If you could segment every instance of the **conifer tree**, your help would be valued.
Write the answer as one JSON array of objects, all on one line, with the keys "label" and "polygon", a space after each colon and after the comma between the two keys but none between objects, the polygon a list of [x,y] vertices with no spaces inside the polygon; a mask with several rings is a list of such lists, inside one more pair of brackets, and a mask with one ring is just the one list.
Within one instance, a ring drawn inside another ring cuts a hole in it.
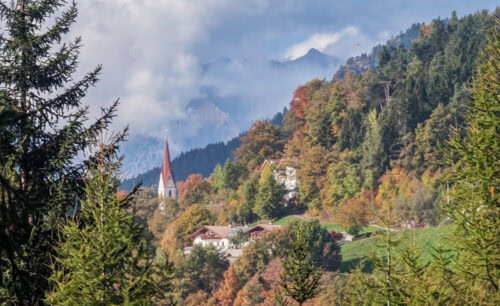
[{"label": "conifer tree", "polygon": [[382,276],[377,283],[377,298],[379,303],[388,305],[401,303],[401,301],[396,293],[399,285],[394,268],[394,254],[396,246],[401,242],[395,237],[393,232],[395,228],[400,226],[401,222],[396,216],[394,207],[399,191],[398,187],[399,171],[392,172],[388,171],[381,180],[382,181],[376,199],[380,206],[380,210],[375,213],[375,217],[380,225],[384,227],[385,233],[377,238],[381,240],[380,247],[384,248],[385,254],[385,258],[381,258],[373,254],[372,259],[375,264],[376,269],[381,272]]},{"label": "conifer tree", "polygon": [[254,174],[249,177],[240,187],[239,191],[240,195],[240,203],[237,209],[238,221],[241,223],[251,223],[258,217],[254,214],[253,210],[255,203],[258,190],[258,174]]},{"label": "conifer tree", "polygon": [[[79,305],[150,305],[157,298],[164,298],[170,290],[170,279],[174,269],[168,260],[156,262],[149,252],[148,243],[140,236],[145,226],[136,222],[134,213],[129,210],[132,196],[120,197],[116,196],[120,186],[118,173],[121,160],[115,160],[112,149],[102,143],[99,146],[99,158],[90,165],[84,178],[85,188],[85,198],[82,202],[79,213],[61,226],[61,241],[57,248],[57,255],[53,266],[54,272],[50,279],[54,284],[54,289],[47,294],[46,303],[53,305]],[[120,134],[115,137],[120,138],[124,134]],[[112,139],[114,143],[120,139]]]},{"label": "conifer tree", "polygon": [[[102,117],[93,123],[87,121],[88,108],[80,101],[97,81],[101,70],[100,66],[78,80],[71,78],[77,68],[81,39],[77,38],[72,42],[62,43],[64,35],[68,33],[77,16],[76,4],[61,0],[18,0],[14,1],[0,1],[0,13],[3,29],[0,39],[0,235],[0,282],[2,289],[0,293],[0,302],[9,301],[19,304],[32,305],[41,304],[45,291],[49,288],[50,258],[54,253],[54,246],[56,239],[56,224],[65,216],[75,201],[83,193],[81,177],[83,166],[87,161],[78,162],[75,158],[89,147],[89,137],[95,136],[100,129],[108,127],[116,109],[117,101],[108,109],[104,109]],[[57,15],[57,11],[65,8],[64,13]]]},{"label": "conifer tree", "polygon": [[287,252],[287,256],[282,260],[283,272],[280,278],[279,284],[283,289],[283,293],[278,289],[277,301],[283,300],[278,298],[283,294],[295,300],[301,305],[309,299],[315,297],[316,293],[322,273],[318,263],[313,260],[309,249],[310,243],[307,238],[305,226],[305,222],[300,222],[297,226],[294,239],[290,242],[290,246]]},{"label": "conifer tree", "polygon": [[473,87],[474,101],[471,105],[471,109],[466,118],[467,124],[464,138],[460,137],[459,132],[449,143],[448,160],[451,170],[447,178],[448,182],[453,184],[451,201],[444,204],[444,210],[453,222],[453,235],[454,245],[458,256],[456,266],[460,277],[465,281],[464,292],[464,298],[474,295],[485,295],[498,302],[500,298],[499,290],[500,268],[500,197],[499,193],[500,185],[500,164],[499,159],[500,141],[500,45],[499,20],[497,18],[497,26],[488,45],[483,52],[482,59],[475,77]]}]

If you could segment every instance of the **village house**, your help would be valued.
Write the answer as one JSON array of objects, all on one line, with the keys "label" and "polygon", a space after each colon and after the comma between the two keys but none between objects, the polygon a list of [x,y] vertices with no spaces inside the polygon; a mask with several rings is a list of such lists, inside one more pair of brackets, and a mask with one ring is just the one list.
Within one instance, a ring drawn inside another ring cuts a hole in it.
[{"label": "village house", "polygon": [[192,240],[193,246],[197,245],[205,247],[211,245],[216,247],[221,250],[233,249],[238,247],[231,242],[231,238],[239,232],[245,229],[240,227],[235,228],[230,226],[204,226],[188,237]]},{"label": "village house", "polygon": [[248,234],[251,241],[254,240],[258,239],[270,232],[281,229],[283,227],[282,225],[262,224],[258,224],[246,230],[245,233]]},{"label": "village house", "polygon": [[231,239],[240,232],[243,231],[249,235],[249,240],[252,241],[260,238],[267,233],[280,229],[283,225],[258,224],[251,228],[243,227],[219,226],[204,226],[189,236],[192,241],[192,246],[186,246],[184,249],[184,254],[189,254],[194,246],[200,246],[205,247],[211,245],[215,246],[218,249],[227,254],[230,262],[234,262],[242,253],[242,248],[246,247],[250,242],[243,243],[242,245],[237,245],[232,242]]}]

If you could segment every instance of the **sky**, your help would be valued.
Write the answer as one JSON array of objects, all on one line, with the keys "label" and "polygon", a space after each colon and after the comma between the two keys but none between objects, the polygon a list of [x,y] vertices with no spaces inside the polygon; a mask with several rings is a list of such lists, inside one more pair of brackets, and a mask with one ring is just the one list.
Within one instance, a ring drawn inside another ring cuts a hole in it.
[{"label": "sky", "polygon": [[201,147],[210,142],[230,139],[248,128],[253,121],[273,115],[289,103],[296,87],[316,77],[331,79],[336,67],[287,70],[277,69],[269,62],[273,60],[287,61],[299,58],[313,47],[344,62],[349,57],[370,51],[373,46],[386,41],[417,22],[429,22],[436,17],[447,18],[455,9],[459,17],[483,9],[494,10],[498,2],[486,0],[419,0],[415,1],[391,0],[370,1],[354,0],[197,0],[78,0],[79,16],[69,36],[82,36],[84,46],[81,51],[79,72],[89,71],[98,64],[102,64],[104,69],[100,82],[90,91],[84,102],[91,104],[93,116],[99,112],[99,106],[109,105],[118,97],[121,101],[119,113],[115,120],[115,130],[129,124],[132,135],[163,139],[168,132],[172,155],[194,147]]}]

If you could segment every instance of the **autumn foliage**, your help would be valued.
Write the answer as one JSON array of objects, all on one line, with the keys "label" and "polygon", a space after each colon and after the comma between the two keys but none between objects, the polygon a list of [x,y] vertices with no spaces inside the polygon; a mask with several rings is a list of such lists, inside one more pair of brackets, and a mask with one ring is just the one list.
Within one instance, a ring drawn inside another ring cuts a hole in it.
[{"label": "autumn foliage", "polygon": [[305,113],[307,101],[307,97],[309,93],[309,84],[307,84],[297,88],[294,93],[292,100],[290,103],[291,110],[290,111],[294,113],[295,117],[299,120],[304,120],[305,118]]},{"label": "autumn foliage", "polygon": [[192,174],[184,181],[179,182],[177,186],[179,195],[179,202],[185,206],[188,206],[194,204],[199,204],[203,199],[203,195],[208,195],[211,191],[211,187],[209,183],[205,180],[203,178],[201,174]]},{"label": "autumn foliage", "polygon": [[224,274],[224,280],[222,285],[219,289],[214,295],[219,305],[224,306],[229,306],[233,305],[234,299],[235,299],[239,289],[238,284],[238,278],[235,272],[233,265],[231,265],[228,270]]},{"label": "autumn foliage", "polygon": [[282,156],[285,143],[284,137],[280,127],[271,123],[269,120],[259,120],[253,124],[246,135],[240,137],[241,145],[235,152],[235,157],[250,170],[257,168],[267,159],[274,159],[279,158]]},{"label": "autumn foliage", "polygon": [[355,198],[348,200],[340,205],[335,216],[335,220],[340,224],[346,228],[355,227],[364,227],[369,223],[371,215],[375,208],[375,193],[371,191],[366,191],[362,197]]},{"label": "autumn foliage", "polygon": [[268,264],[266,269],[261,273],[256,273],[253,277],[240,291],[237,296],[233,305],[236,306],[247,306],[260,304],[263,305],[274,305],[274,298],[277,287],[277,285],[282,269],[279,258],[276,258]]}]

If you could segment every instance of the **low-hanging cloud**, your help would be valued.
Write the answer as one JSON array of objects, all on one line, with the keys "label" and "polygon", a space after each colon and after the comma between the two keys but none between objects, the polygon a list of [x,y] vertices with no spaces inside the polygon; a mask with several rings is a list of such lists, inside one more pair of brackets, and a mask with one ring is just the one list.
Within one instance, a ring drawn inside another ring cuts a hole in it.
[{"label": "low-hanging cloud", "polygon": [[309,50],[313,48],[323,52],[329,46],[338,42],[342,38],[347,36],[352,37],[358,34],[359,30],[355,27],[350,26],[339,32],[331,33],[317,33],[313,35],[306,40],[297,44],[293,45],[286,50],[285,54],[285,58],[289,60],[294,60],[300,57],[305,55]]}]

